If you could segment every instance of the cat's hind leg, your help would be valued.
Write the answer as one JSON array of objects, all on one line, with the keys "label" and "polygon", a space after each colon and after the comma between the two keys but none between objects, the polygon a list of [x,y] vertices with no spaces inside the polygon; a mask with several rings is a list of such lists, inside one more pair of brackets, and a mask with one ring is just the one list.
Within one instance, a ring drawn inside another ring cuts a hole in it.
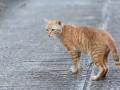
[{"label": "cat's hind leg", "polygon": [[91,76],[91,80],[100,80],[103,76],[106,71],[106,70],[103,65],[102,63],[98,62],[95,63],[95,64],[97,67],[99,71],[98,71],[97,75]]},{"label": "cat's hind leg", "polygon": [[91,76],[91,79],[94,80],[99,80],[104,77],[105,77],[108,70],[107,65],[106,66],[107,61],[104,60],[107,60],[107,55],[105,59],[106,52],[106,48],[103,48],[98,50],[98,47],[97,50],[94,51],[93,56],[93,61],[97,67],[99,71],[98,71],[97,75],[93,76]]},{"label": "cat's hind leg", "polygon": [[106,77],[106,75],[108,71],[107,60],[108,62],[107,58],[108,60],[108,55],[110,51],[109,49],[106,49],[106,52],[104,56],[104,65],[105,71],[102,77],[104,77],[102,78]]}]

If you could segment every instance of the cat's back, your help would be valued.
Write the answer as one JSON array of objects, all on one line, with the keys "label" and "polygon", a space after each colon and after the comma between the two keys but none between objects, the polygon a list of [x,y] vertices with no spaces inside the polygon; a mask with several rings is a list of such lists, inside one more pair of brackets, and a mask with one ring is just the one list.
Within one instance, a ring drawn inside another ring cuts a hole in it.
[{"label": "cat's back", "polygon": [[107,37],[112,38],[111,34],[105,30],[101,28],[98,28],[90,26],[81,26],[77,28],[79,29],[81,33],[83,33],[88,36],[94,36],[102,38]]},{"label": "cat's back", "polygon": [[103,29],[99,28],[98,28],[91,26],[79,26],[78,29],[82,31],[81,32],[85,33],[83,32],[87,33],[85,32],[92,33],[98,33],[102,34],[107,32]]},{"label": "cat's back", "polygon": [[112,37],[110,33],[103,29],[91,26],[78,26],[66,24],[64,28],[63,35],[69,37],[76,37],[77,35],[78,38],[83,37],[81,38],[91,39],[95,39],[93,40],[97,39],[101,39],[99,40],[104,39],[110,38],[111,40],[112,38]]}]

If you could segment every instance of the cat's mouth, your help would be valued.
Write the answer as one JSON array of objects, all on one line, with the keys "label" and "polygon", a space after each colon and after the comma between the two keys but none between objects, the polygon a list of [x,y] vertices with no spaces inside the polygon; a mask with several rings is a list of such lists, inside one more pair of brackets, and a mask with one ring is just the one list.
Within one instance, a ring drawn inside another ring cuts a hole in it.
[{"label": "cat's mouth", "polygon": [[53,34],[48,34],[49,37],[53,37],[55,35]]},{"label": "cat's mouth", "polygon": [[49,38],[50,37],[53,37],[55,35],[53,34],[55,33],[52,32],[48,33]]},{"label": "cat's mouth", "polygon": [[50,37],[54,37],[53,36],[49,34],[48,36]]}]

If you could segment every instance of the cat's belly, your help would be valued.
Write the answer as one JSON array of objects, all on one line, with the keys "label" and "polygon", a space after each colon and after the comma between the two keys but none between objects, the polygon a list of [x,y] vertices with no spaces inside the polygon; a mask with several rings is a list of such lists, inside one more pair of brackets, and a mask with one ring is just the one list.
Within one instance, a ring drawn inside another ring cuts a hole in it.
[{"label": "cat's belly", "polygon": [[89,50],[85,48],[80,47],[76,47],[76,50],[81,52],[82,53],[89,53]]},{"label": "cat's belly", "polygon": [[79,52],[80,51],[84,53],[89,53],[90,49],[90,45],[87,43],[78,43],[76,44],[76,48]]}]

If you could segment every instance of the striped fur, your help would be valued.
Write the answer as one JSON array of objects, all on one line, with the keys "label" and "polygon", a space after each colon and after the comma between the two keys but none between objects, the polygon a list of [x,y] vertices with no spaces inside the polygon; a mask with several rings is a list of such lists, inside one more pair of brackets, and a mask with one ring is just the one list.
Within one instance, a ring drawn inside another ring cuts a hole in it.
[{"label": "striped fur", "polygon": [[[49,21],[48,22],[47,29],[49,36],[53,36],[57,34],[61,35],[60,36],[60,40],[64,46],[68,49],[68,51],[70,54],[72,58],[72,65],[71,69],[73,73],[77,73],[77,66],[78,58],[80,58],[80,56],[81,52],[85,52],[89,54],[90,54],[91,58],[92,58],[92,62],[96,65],[99,70],[98,74],[94,76],[91,77],[92,80],[97,80],[101,79],[101,78],[106,76],[108,69],[107,64],[107,60],[110,50],[111,52],[116,65],[120,66],[119,57],[115,42],[112,36],[106,31],[98,28],[85,26],[77,26],[69,24],[64,23],[58,20],[51,20]],[[52,28],[54,25],[59,25],[55,28]],[[61,26],[61,29],[60,27]],[[53,29],[55,30],[52,30]]]}]

